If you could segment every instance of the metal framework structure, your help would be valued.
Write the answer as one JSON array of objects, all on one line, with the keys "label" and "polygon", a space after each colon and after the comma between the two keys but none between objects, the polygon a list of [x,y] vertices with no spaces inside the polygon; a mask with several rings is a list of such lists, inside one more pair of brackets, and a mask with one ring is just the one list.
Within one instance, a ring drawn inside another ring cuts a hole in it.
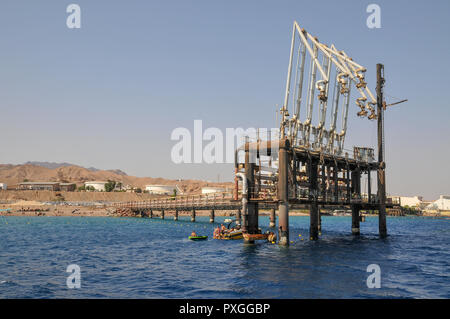
[{"label": "metal framework structure", "polygon": [[[292,146],[300,146],[317,151],[338,155],[343,153],[345,139],[347,128],[348,113],[352,86],[358,91],[359,95],[355,102],[359,109],[358,116],[366,116],[372,120],[377,118],[375,110],[377,101],[367,85],[365,78],[366,68],[357,63],[343,51],[338,50],[334,45],[328,46],[300,27],[298,23],[294,21],[284,103],[281,109],[281,138],[287,136]],[[293,62],[296,54],[295,80],[292,84]],[[289,114],[289,101],[292,88],[292,115]],[[339,111],[342,119],[340,131],[337,127]],[[313,114],[316,107],[318,118],[315,124],[313,120]],[[328,130],[326,126],[327,113],[330,113],[330,122]],[[309,71],[306,65],[309,60]],[[332,94],[330,100],[330,89],[332,89]],[[299,45],[295,44],[298,37]]]}]

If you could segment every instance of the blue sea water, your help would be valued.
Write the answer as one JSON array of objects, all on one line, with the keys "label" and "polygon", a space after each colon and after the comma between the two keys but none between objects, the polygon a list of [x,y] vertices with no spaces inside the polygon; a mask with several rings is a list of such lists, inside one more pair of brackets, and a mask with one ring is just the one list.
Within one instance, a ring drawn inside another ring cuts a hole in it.
[{"label": "blue sea water", "polygon": [[[0,298],[450,298],[450,219],[438,218],[388,217],[388,239],[378,239],[378,218],[371,217],[361,224],[361,237],[355,238],[350,233],[351,221],[349,217],[329,217],[322,219],[322,236],[318,242],[308,241],[309,217],[290,217],[291,246],[287,248],[267,243],[246,245],[241,241],[223,241],[211,239],[214,225],[208,223],[209,217],[197,217],[197,223],[191,223],[186,216],[179,221],[141,218],[53,217],[0,217]],[[78,264],[81,270],[81,289],[67,289],[66,280],[69,275],[66,271],[69,264]],[[371,264],[379,264],[381,271],[381,288],[368,288],[366,282],[368,275],[367,266]],[[193,242],[187,239],[192,230],[211,237],[206,241]],[[269,222],[267,217],[260,217],[260,226],[266,231]],[[224,219],[217,217],[219,223]]]}]

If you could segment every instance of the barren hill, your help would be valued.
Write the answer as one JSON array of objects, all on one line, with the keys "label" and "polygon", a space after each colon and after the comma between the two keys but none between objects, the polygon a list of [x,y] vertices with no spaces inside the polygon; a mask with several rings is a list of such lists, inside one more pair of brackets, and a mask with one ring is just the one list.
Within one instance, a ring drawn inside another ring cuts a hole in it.
[{"label": "barren hill", "polygon": [[20,165],[4,164],[0,164],[0,183],[7,183],[9,187],[25,181],[42,182],[71,182],[79,185],[87,181],[106,181],[111,180],[135,187],[143,188],[148,184],[177,185],[184,193],[199,193],[204,186],[218,186],[232,188],[232,183],[209,183],[205,181],[197,180],[188,180],[178,181],[161,178],[141,177],[129,176],[118,170],[92,170],[82,167],[73,165],[71,166],[63,166],[56,168],[50,168],[36,165],[26,164]]}]

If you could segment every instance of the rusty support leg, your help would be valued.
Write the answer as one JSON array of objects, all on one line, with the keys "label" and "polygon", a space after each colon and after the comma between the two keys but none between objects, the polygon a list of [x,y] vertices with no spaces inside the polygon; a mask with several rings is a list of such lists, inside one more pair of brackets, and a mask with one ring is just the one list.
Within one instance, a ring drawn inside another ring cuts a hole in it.
[{"label": "rusty support leg", "polygon": [[317,180],[318,176],[318,171],[317,173],[318,166],[317,162],[310,161],[309,166],[310,166],[309,171],[309,175],[310,193],[312,196],[312,201],[313,201],[310,205],[310,240],[317,240],[319,231],[319,210],[317,200],[318,188],[318,184]]},{"label": "rusty support leg", "polygon": [[209,222],[212,223],[214,223],[215,215],[215,211],[213,210],[215,209],[211,210],[210,214],[210,218]]},{"label": "rusty support leg", "polygon": [[150,218],[153,218],[153,211],[154,210],[150,209]]},{"label": "rusty support leg", "polygon": [[196,213],[195,209],[192,209],[191,214],[191,222],[195,222],[196,220]]},{"label": "rusty support leg", "polygon": [[279,244],[285,246],[289,245],[289,205],[288,198],[289,194],[288,183],[288,169],[289,163],[288,152],[289,144],[288,140],[280,140],[279,159],[279,165],[278,196],[279,204],[278,208],[279,230]]},{"label": "rusty support leg", "polygon": [[178,210],[175,210],[174,220],[177,221],[178,219]]},{"label": "rusty support leg", "polygon": [[161,219],[164,219],[165,217],[165,212],[163,209],[161,212]]},{"label": "rusty support leg", "polygon": [[270,214],[270,221],[269,226],[270,228],[274,228],[276,224],[276,213],[275,215],[276,209],[274,208],[272,208]]}]

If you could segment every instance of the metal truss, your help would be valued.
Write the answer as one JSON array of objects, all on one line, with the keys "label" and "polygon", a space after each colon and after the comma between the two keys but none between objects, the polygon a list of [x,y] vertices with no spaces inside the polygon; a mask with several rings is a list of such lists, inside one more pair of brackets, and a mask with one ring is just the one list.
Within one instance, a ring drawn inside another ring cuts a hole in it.
[{"label": "metal truss", "polygon": [[[365,76],[366,68],[358,64],[343,51],[339,51],[334,45],[328,46],[322,43],[316,38],[300,27],[298,23],[294,21],[284,104],[281,110],[281,125],[280,129],[282,138],[288,137],[292,146],[299,146],[335,155],[342,155],[347,128],[348,113],[351,91],[354,86],[360,95],[355,102],[360,109],[357,115],[361,117],[367,116],[371,121],[377,118],[375,110],[376,100],[365,82]],[[329,128],[326,130],[326,118],[330,92],[330,83],[333,90],[331,101],[330,120]],[[296,56],[295,83],[291,83],[294,55],[296,47],[298,47]],[[292,95],[292,116],[288,113],[291,86],[294,91]],[[313,124],[313,114],[315,105],[318,113],[318,122]],[[339,131],[337,124],[339,110],[342,115],[342,122]],[[304,67],[309,59],[309,71]],[[300,40],[296,46],[297,36]],[[305,77],[309,78],[305,82]]]}]

